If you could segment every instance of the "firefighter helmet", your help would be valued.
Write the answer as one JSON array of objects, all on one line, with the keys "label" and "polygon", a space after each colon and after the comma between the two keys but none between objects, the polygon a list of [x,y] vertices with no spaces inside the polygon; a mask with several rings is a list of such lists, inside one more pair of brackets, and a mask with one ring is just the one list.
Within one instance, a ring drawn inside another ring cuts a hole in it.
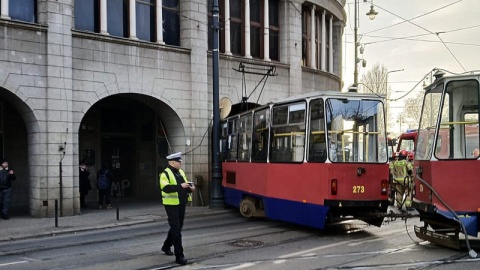
[{"label": "firefighter helmet", "polygon": [[401,150],[399,154],[401,157],[407,157],[408,153],[406,150]]}]

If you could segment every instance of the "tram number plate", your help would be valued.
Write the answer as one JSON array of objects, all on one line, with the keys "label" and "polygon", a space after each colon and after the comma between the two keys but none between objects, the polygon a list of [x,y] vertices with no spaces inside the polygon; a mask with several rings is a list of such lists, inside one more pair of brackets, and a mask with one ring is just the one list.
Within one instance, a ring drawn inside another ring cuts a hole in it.
[{"label": "tram number plate", "polygon": [[365,187],[363,186],[353,186],[353,193],[365,193]]}]

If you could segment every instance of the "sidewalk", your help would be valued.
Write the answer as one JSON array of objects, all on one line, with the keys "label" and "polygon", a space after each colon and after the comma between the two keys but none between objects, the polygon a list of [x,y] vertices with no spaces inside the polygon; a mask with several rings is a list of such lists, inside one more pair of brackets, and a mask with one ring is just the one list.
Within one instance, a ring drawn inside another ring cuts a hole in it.
[{"label": "sidewalk", "polygon": [[[0,219],[0,226],[2,229],[0,235],[0,242],[10,241],[38,237],[79,232],[83,231],[103,229],[121,226],[127,226],[152,222],[167,221],[167,217],[163,206],[160,202],[146,201],[127,201],[120,202],[118,220],[116,207],[114,201],[113,209],[105,209],[99,210],[93,207],[82,209],[82,214],[74,216],[58,217],[58,227],[55,226],[55,218],[34,218],[30,216],[11,216],[9,220]],[[223,209],[210,209],[208,206],[196,207],[187,206],[186,217],[217,214],[226,211]]]}]

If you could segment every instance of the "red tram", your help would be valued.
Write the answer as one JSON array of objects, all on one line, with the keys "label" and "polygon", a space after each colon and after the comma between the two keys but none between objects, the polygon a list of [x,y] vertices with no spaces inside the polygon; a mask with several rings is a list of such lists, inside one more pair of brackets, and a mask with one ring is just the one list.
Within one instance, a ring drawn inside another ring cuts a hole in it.
[{"label": "red tram", "polygon": [[322,229],[326,223],[342,221],[348,219],[358,219],[377,226],[381,226],[388,206],[388,155],[385,131],[385,117],[382,99],[370,94],[333,93],[314,93],[269,104],[227,118],[222,122],[221,149],[224,199],[227,205],[239,208],[242,215],[246,217],[262,217],[294,223]]},{"label": "red tram", "polygon": [[468,241],[468,235],[477,237],[479,229],[480,196],[478,194],[480,187],[479,167],[480,163],[478,150],[479,146],[479,100],[480,90],[479,83],[480,73],[470,73],[462,75],[447,75],[443,72],[438,71],[435,76],[436,80],[430,85],[426,87],[418,133],[414,165],[415,171],[413,207],[419,212],[420,218],[424,223],[424,227],[415,227],[416,235],[422,239],[458,249],[466,242],[461,239],[461,232]]}]

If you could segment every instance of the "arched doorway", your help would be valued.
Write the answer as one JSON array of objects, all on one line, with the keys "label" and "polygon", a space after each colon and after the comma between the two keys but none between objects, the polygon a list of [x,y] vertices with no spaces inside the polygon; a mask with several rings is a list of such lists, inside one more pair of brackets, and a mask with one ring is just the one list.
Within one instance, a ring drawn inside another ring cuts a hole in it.
[{"label": "arched doorway", "polygon": [[165,157],[171,150],[171,145],[178,145],[180,141],[184,141],[185,133],[180,119],[172,109],[164,103],[152,97],[139,94],[116,94],[103,99],[92,106],[83,117],[79,130],[79,160],[86,160],[90,165],[92,190],[86,198],[87,205],[96,206],[97,198],[97,191],[95,187],[96,173],[104,162],[109,165],[114,175],[113,194],[119,193],[122,198],[129,198],[135,200],[161,200],[158,182],[158,175],[167,165]]}]

